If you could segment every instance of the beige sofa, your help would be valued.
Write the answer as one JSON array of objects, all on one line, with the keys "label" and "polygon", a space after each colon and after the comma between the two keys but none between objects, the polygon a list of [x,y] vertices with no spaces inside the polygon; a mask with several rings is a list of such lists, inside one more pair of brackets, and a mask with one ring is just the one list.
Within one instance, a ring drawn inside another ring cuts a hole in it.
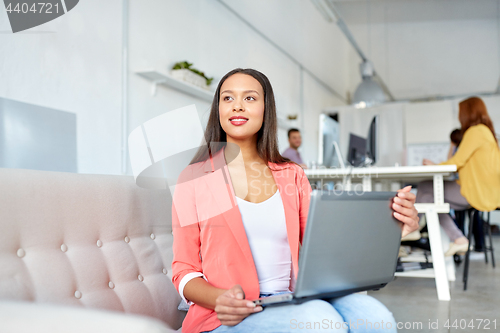
[{"label": "beige sofa", "polygon": [[0,169],[0,332],[165,332],[172,332],[180,329],[185,312],[177,309],[181,300],[171,281],[172,244],[171,221],[171,197],[168,191],[143,189],[135,185],[132,176],[91,175],[16,169]]}]

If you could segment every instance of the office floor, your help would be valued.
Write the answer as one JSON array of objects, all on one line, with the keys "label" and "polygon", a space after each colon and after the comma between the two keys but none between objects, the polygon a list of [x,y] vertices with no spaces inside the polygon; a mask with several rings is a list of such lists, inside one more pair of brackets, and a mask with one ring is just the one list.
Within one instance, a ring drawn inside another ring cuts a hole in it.
[{"label": "office floor", "polygon": [[[451,302],[438,301],[437,297],[434,279],[399,277],[379,291],[369,292],[369,294],[384,303],[392,312],[400,327],[407,326],[397,331],[400,332],[500,332],[500,236],[493,236],[493,242],[495,250],[496,268],[492,268],[490,255],[488,265],[484,260],[484,253],[471,252],[471,258],[468,287],[467,291],[463,291],[463,285],[462,281],[464,261],[458,266],[456,272],[457,280],[450,283]],[[490,321],[489,330],[485,329],[485,319]],[[447,321],[450,328],[445,327]],[[472,319],[474,327],[470,326]],[[494,325],[496,319],[496,330]]]}]

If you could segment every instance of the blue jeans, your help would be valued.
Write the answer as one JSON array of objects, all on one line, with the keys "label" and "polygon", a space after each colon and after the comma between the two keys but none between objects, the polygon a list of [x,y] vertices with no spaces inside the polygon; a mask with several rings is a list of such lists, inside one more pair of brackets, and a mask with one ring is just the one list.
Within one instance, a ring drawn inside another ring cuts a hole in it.
[{"label": "blue jeans", "polygon": [[279,306],[265,307],[261,312],[250,315],[237,325],[233,326],[226,326],[222,325],[209,333],[224,333],[271,332],[275,333],[314,332],[350,332],[355,333],[378,332],[392,333],[397,331],[396,323],[392,314],[383,304],[371,296],[359,294],[353,294],[343,297],[327,300],[313,300],[298,304],[291,304]]}]

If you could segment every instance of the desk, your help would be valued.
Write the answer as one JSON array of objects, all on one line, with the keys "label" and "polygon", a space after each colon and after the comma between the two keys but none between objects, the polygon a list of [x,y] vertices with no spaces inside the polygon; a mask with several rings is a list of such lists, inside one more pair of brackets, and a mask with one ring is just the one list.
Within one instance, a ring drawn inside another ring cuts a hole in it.
[{"label": "desk", "polygon": [[397,276],[427,277],[431,277],[435,278],[438,299],[442,301],[450,301],[450,295],[448,280],[455,281],[455,270],[453,261],[451,257],[445,261],[444,252],[447,248],[449,241],[446,235],[443,235],[439,224],[438,213],[449,213],[450,209],[449,204],[444,202],[444,177],[451,176],[456,170],[456,165],[419,166],[381,167],[333,169],[309,169],[304,171],[311,182],[318,181],[342,179],[346,190],[352,190],[352,182],[360,182],[362,191],[372,191],[372,182],[376,179],[380,180],[385,179],[416,182],[433,179],[434,189],[434,203],[419,203],[414,205],[419,213],[425,213],[428,229],[430,245],[434,269],[396,273]]}]

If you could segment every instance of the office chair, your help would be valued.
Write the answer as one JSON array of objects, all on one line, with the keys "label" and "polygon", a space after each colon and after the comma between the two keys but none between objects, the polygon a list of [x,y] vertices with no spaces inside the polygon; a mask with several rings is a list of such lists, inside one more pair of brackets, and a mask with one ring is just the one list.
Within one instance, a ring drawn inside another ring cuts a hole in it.
[{"label": "office chair", "polygon": [[[488,263],[488,251],[491,252],[492,262],[493,269],[495,266],[494,251],[493,247],[491,231],[490,220],[490,212],[487,212],[488,216],[487,220],[483,219],[483,213],[473,208],[470,208],[466,210],[469,220],[467,237],[469,242],[469,247],[466,253],[465,258],[464,268],[463,275],[464,291],[467,290],[468,277],[470,260],[470,246],[472,238],[473,231],[473,227],[475,223],[480,224],[482,219],[483,225],[483,242],[482,242],[485,255],[485,262]],[[486,244],[486,240],[484,236],[484,232],[488,231],[489,239],[489,245]],[[460,221],[457,223],[460,227]],[[459,219],[459,216],[456,217]],[[463,220],[462,225],[463,227]]]},{"label": "office chair", "polygon": [[[495,267],[494,249],[493,247],[492,236],[490,220],[490,213],[492,212],[487,212],[487,219],[483,219],[484,222],[483,227],[487,229],[484,231],[488,233],[489,242],[489,246],[486,245],[486,241],[484,242],[485,256],[485,262],[488,263],[487,251],[491,251],[491,255],[492,265],[494,269]],[[495,209],[500,211],[500,208]]]}]

